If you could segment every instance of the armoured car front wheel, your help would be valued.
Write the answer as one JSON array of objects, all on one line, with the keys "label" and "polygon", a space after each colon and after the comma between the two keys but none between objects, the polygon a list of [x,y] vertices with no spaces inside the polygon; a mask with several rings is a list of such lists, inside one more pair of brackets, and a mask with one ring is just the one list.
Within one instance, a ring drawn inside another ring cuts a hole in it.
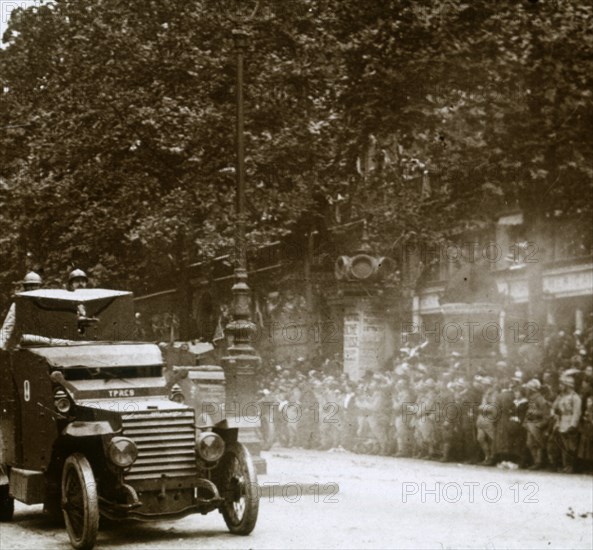
[{"label": "armoured car front wheel", "polygon": [[221,493],[225,500],[221,509],[226,525],[231,533],[239,535],[249,535],[253,530],[257,521],[259,505],[259,494],[256,471],[249,452],[242,444],[236,442],[228,446],[225,455],[222,460],[220,473]]},{"label": "armoured car front wheel", "polygon": [[73,548],[80,550],[89,550],[95,545],[99,524],[99,509],[97,491],[94,475],[91,467],[85,456],[79,453],[74,453],[68,457],[64,465],[62,477],[62,508],[67,531]]},{"label": "armoured car front wheel", "polygon": [[9,495],[9,485],[2,485],[0,488],[0,521],[5,522],[11,521],[14,513],[14,498]]}]

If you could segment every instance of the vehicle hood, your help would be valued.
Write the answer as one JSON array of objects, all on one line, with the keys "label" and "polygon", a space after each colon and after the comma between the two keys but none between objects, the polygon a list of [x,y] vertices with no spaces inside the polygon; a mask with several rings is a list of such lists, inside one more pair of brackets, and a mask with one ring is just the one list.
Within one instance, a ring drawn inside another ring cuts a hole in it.
[{"label": "vehicle hood", "polygon": [[169,393],[166,387],[165,379],[160,377],[117,379],[107,380],[103,379],[93,380],[80,380],[68,381],[68,384],[76,401],[87,399],[106,398],[113,399],[147,397],[165,397]]},{"label": "vehicle hood", "polygon": [[53,367],[86,367],[91,368],[114,367],[123,367],[127,366],[138,367],[162,365],[163,361],[161,350],[157,345],[146,343],[83,343],[69,346],[60,346],[29,348],[30,352],[45,359]]},{"label": "vehicle hood", "polygon": [[148,397],[144,396],[131,399],[87,398],[81,399],[77,401],[77,405],[123,414],[131,414],[140,412],[167,411],[185,411],[194,409],[183,403],[177,403],[162,397]]}]

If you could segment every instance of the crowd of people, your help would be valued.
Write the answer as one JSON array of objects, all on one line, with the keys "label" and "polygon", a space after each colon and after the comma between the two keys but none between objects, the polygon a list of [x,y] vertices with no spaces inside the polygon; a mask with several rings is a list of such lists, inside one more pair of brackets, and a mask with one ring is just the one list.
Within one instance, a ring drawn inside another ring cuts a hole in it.
[{"label": "crowd of people", "polygon": [[331,450],[347,450],[355,452],[494,465],[504,463],[524,468],[569,472],[593,470],[593,368],[589,354],[582,345],[582,335],[575,333],[571,340],[561,332],[548,340],[544,360],[538,369],[499,360],[469,376],[467,366],[455,356],[445,360],[419,356],[397,358],[382,372],[367,371],[360,380],[354,381],[328,362],[313,369],[302,358],[289,368],[275,367],[275,374],[262,381],[260,394],[262,405],[262,431],[265,444]]},{"label": "crowd of people", "polygon": [[[312,365],[302,358],[288,368],[277,364],[272,375],[262,378],[260,392],[262,433],[264,444],[358,452],[493,465],[504,462],[531,469],[547,469],[566,472],[593,471],[593,326],[583,331],[578,330],[570,334],[561,330],[546,338],[542,362],[537,365],[525,358],[513,362],[493,359],[478,366],[465,364],[457,353],[446,359],[430,357],[404,350],[380,371],[368,371],[357,381],[351,380],[337,360]],[[2,326],[0,348],[6,348],[14,330],[14,304]],[[67,288],[71,291],[87,287],[87,275],[77,268],[70,273]],[[22,282],[23,290],[35,290],[42,286],[41,276],[31,271]]]}]

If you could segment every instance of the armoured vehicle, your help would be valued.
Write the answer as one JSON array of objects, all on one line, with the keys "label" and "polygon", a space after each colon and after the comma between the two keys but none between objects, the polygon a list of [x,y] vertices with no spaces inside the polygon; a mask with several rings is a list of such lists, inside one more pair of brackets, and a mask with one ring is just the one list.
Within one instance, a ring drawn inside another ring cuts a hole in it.
[{"label": "armoured vehicle", "polygon": [[73,548],[90,549],[96,542],[100,515],[115,520],[156,520],[178,518],[194,513],[205,514],[218,509],[232,534],[247,535],[255,528],[259,505],[256,473],[248,450],[238,440],[238,429],[229,427],[224,419],[215,423],[185,403],[178,386],[165,378],[162,350],[155,344],[135,341],[132,293],[99,289],[58,290],[42,289],[16,294],[16,328],[11,349],[0,352],[0,520],[12,520],[15,499],[29,505],[43,503],[46,511],[64,521]]}]

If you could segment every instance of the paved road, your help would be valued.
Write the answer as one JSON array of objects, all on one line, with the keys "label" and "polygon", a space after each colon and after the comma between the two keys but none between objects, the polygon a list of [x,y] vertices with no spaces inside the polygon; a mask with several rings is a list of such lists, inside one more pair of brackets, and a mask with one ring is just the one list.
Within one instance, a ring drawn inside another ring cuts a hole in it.
[{"label": "paved road", "polygon": [[[260,480],[269,487],[275,482],[281,482],[286,489],[271,497],[269,489],[262,498],[258,526],[250,537],[238,537],[227,534],[221,515],[192,516],[173,523],[110,525],[100,532],[97,547],[106,549],[241,548],[484,548],[593,548],[593,477],[583,475],[567,475],[445,464],[426,461],[353,455],[348,453],[330,453],[277,449],[267,454],[269,475]],[[0,550],[36,548],[40,549],[69,548],[68,540],[64,531],[51,525],[42,513],[40,506],[28,507],[17,504],[14,522],[0,525]],[[304,483],[305,494],[299,498],[293,482]]]}]

